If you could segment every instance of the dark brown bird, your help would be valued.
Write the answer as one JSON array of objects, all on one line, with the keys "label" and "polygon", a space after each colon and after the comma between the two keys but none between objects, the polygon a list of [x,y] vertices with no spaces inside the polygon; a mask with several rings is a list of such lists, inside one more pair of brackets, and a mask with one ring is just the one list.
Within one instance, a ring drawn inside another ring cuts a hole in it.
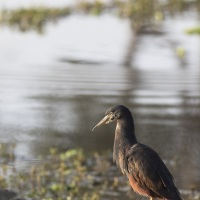
[{"label": "dark brown bird", "polygon": [[152,200],[154,198],[170,200],[181,200],[182,198],[178,190],[174,184],[172,175],[171,174],[159,156],[154,150],[147,146],[138,142],[135,135],[134,123],[132,115],[128,108],[122,105],[118,105],[110,108],[106,111],[105,116],[93,129],[103,124],[109,124],[110,122],[117,121],[114,143],[113,159],[121,170],[123,174],[126,174],[129,180],[131,186],[135,192],[141,195],[148,197]]}]

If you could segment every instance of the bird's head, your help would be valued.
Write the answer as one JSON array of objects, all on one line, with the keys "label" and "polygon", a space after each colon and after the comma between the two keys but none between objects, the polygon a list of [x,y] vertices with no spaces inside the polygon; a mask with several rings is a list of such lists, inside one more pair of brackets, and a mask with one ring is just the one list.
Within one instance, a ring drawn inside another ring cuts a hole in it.
[{"label": "bird's head", "polygon": [[114,121],[119,120],[122,118],[123,118],[128,115],[131,115],[130,111],[129,110],[129,109],[122,105],[116,105],[118,106],[114,106],[110,108],[105,112],[105,116],[92,130],[93,132],[95,128],[103,124],[108,124]]}]

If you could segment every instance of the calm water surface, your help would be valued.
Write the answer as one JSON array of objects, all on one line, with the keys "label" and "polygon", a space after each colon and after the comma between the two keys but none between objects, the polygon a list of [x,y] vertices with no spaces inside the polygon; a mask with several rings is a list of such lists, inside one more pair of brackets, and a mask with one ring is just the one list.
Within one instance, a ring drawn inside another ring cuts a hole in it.
[{"label": "calm water surface", "polygon": [[[106,109],[115,104],[124,104],[130,108],[134,115],[138,140],[154,148],[161,156],[175,175],[179,188],[186,189],[193,187],[200,189],[200,150],[199,145],[200,139],[200,39],[196,36],[188,36],[183,33],[186,28],[193,26],[197,22],[187,19],[177,18],[172,20],[168,20],[162,25],[160,34],[144,34],[138,38],[136,47],[129,66],[124,65],[129,51],[132,35],[128,21],[107,15],[99,17],[72,16],[62,20],[56,24],[47,26],[44,35],[38,35],[34,32],[22,33],[5,27],[0,29],[0,140],[2,144],[14,144],[14,154],[24,167],[35,161],[38,155],[45,154],[52,147],[63,149],[80,147],[88,151],[97,150],[112,149],[114,132],[114,125],[103,127],[97,130],[95,134],[91,132],[92,127],[102,118]],[[180,46],[186,50],[186,55],[184,59],[178,59],[175,49]]]}]

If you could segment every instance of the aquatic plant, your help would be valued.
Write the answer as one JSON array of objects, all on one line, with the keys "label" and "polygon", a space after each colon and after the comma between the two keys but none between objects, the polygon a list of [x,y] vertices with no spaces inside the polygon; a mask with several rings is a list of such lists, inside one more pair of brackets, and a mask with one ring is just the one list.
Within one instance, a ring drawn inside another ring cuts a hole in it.
[{"label": "aquatic plant", "polygon": [[46,199],[69,200],[71,199],[97,200],[109,190],[109,188],[118,187],[117,177],[107,174],[112,164],[110,153],[104,153],[101,157],[98,153],[86,154],[80,149],[74,149],[63,152],[59,152],[54,148],[49,150],[49,154],[42,158],[40,163],[32,166],[24,170],[18,169],[15,166],[15,160],[13,160],[11,164],[8,160],[1,165],[0,168],[2,172],[0,178],[0,187],[4,189],[8,189],[16,192],[20,197],[37,200]]},{"label": "aquatic plant", "polygon": [[[94,152],[87,153],[80,149],[71,149],[66,151],[60,152],[55,148],[51,148],[47,154],[43,156],[39,156],[39,162],[25,161],[20,161],[20,163],[25,163],[27,168],[19,168],[18,166],[19,160],[16,159],[14,155],[14,145],[1,145],[0,150],[1,157],[0,158],[0,200],[1,198],[1,190],[6,191],[11,196],[17,196],[13,199],[34,200],[88,200],[111,199],[115,198],[117,200],[124,198],[129,199],[133,199],[137,196],[133,193],[128,185],[128,181],[125,176],[122,175],[113,163],[111,151],[105,151],[100,153]],[[185,199],[194,199],[194,195],[197,200],[200,196],[199,191],[187,190],[183,192]]]}]

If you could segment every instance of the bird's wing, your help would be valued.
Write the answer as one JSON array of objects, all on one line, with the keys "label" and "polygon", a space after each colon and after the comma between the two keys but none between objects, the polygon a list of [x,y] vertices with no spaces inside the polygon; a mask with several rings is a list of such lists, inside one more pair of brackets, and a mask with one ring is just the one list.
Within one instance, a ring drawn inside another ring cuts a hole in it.
[{"label": "bird's wing", "polygon": [[127,154],[126,158],[128,163],[127,165],[128,175],[131,175],[134,181],[137,182],[138,186],[144,189],[144,190],[148,190],[160,196],[166,195],[167,191],[169,190],[173,190],[174,188],[173,178],[171,174],[159,156],[155,151],[148,147],[142,144],[135,144],[130,150]]}]

